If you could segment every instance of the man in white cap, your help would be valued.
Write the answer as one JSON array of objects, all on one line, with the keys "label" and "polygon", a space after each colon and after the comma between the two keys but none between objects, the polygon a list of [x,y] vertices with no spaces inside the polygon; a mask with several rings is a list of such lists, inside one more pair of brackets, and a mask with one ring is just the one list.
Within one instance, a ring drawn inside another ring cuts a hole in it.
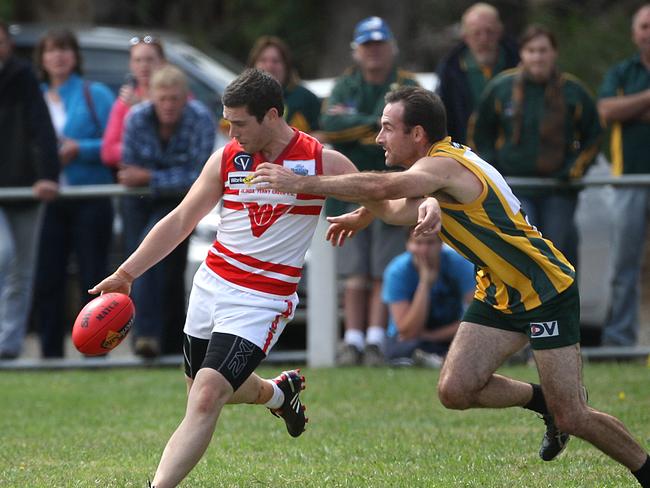
[{"label": "man in white cap", "polygon": [[[345,71],[338,79],[323,109],[321,127],[328,142],[354,162],[359,170],[385,170],[383,150],[374,142],[379,130],[385,94],[401,85],[418,85],[414,75],[398,68],[395,63],[398,50],[393,34],[386,21],[379,17],[373,16],[362,20],[356,25],[351,45],[353,58],[356,64]],[[405,237],[403,229],[385,224],[378,220],[373,225],[356,235],[338,256],[338,272],[345,278],[344,297],[344,343],[338,358],[340,365],[378,365],[383,363],[382,347],[387,320],[387,311],[381,296],[383,271],[391,259],[403,251],[405,244]],[[328,215],[338,215],[357,207],[353,204],[328,200]]]}]

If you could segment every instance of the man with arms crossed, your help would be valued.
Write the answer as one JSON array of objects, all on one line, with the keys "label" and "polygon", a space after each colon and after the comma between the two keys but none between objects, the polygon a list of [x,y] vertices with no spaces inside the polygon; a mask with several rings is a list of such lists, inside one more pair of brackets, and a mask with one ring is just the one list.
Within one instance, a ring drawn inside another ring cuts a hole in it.
[{"label": "man with arms crossed", "polygon": [[[181,203],[154,226],[138,248],[114,273],[92,289],[91,293],[119,292],[129,293],[132,281],[168,254],[189,235],[199,221],[222,199],[223,205],[222,218],[216,239],[194,280],[185,327],[184,357],[189,393],[185,417],[167,444],[151,486],[158,488],[175,487],[200,460],[210,441],[221,410],[226,403],[262,403],[285,420],[290,434],[296,438],[303,432],[306,421],[298,395],[305,380],[295,371],[287,371],[271,382],[252,373],[266,356],[293,315],[297,302],[296,290],[305,256],[325,199],[315,195],[278,192],[249,182],[255,167],[267,160],[300,174],[336,175],[357,170],[353,164],[338,152],[323,149],[317,140],[290,127],[283,119],[284,104],[281,85],[272,76],[252,68],[244,72],[229,85],[223,96],[224,118],[230,122],[231,142],[210,157],[197,180]],[[417,223],[419,212],[438,218],[438,203],[428,198],[419,210],[421,198],[371,204],[370,209],[397,225]],[[423,218],[419,229],[431,229],[431,219]]]},{"label": "man with arms crossed", "polygon": [[[432,195],[438,199],[442,216],[441,238],[477,266],[477,286],[473,301],[464,316],[441,371],[437,393],[444,406],[450,409],[523,407],[540,413],[548,425],[539,454],[546,461],[554,459],[565,446],[570,433],[586,440],[632,471],[643,487],[650,487],[650,458],[618,419],[587,406],[581,379],[581,359],[579,351],[579,298],[574,269],[556,248],[528,223],[518,201],[500,174],[467,147],[454,143],[447,137],[444,107],[438,97],[423,89],[408,87],[388,93],[377,142],[385,149],[386,165],[403,165],[407,170],[400,173],[363,173],[341,176],[318,176],[298,177],[276,165],[259,165],[253,183],[267,183],[277,191],[340,196],[361,201]],[[500,365],[529,341],[533,350],[541,385],[526,383],[495,374]],[[352,213],[329,220],[335,224],[328,230],[328,237],[337,245],[373,220],[370,212],[363,207]]]}]

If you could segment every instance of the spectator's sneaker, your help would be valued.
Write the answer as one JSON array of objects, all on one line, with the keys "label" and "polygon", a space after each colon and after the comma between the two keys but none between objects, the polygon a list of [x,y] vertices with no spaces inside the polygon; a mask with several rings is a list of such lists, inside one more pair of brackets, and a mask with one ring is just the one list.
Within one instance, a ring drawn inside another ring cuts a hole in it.
[{"label": "spectator's sneaker", "polygon": [[359,349],[354,346],[350,344],[343,344],[340,349],[337,358],[337,365],[342,366],[356,366],[361,364],[362,360],[362,353]]},{"label": "spectator's sneaker", "polygon": [[385,363],[384,356],[379,346],[375,344],[368,344],[365,348],[363,354],[363,363],[365,366],[374,367],[383,366]]},{"label": "spectator's sneaker", "polygon": [[305,389],[305,378],[299,374],[299,370],[293,370],[289,371],[285,371],[273,380],[284,394],[283,406],[278,409],[270,409],[271,413],[277,417],[283,418],[286,424],[287,430],[292,437],[299,437],[305,429],[305,425],[308,421],[304,413],[305,407],[301,402],[299,396],[300,392]]},{"label": "spectator's sneaker", "polygon": [[160,355],[160,345],[159,341],[155,337],[141,336],[136,339],[134,346],[134,351],[136,355],[141,357],[145,359],[154,359]]},{"label": "spectator's sneaker", "polygon": [[412,355],[413,362],[415,366],[436,369],[440,369],[444,361],[444,357],[434,353],[430,353],[425,351],[421,349],[415,349]]},{"label": "spectator's sneaker", "polygon": [[[559,431],[555,425],[553,417],[551,414],[541,415],[546,427],[546,431],[543,438],[539,453],[542,460],[546,461],[550,461],[554,459],[565,449],[567,444],[570,439],[570,434]],[[583,386],[583,395],[586,403],[588,400],[588,393],[586,387]]]}]

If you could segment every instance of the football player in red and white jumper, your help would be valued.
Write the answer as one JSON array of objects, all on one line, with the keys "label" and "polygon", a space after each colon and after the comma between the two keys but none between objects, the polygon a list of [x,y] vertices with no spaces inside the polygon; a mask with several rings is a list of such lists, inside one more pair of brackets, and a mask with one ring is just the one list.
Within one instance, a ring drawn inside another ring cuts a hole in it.
[{"label": "football player in red and white jumper", "polygon": [[[295,437],[303,432],[306,420],[298,394],[304,387],[304,378],[296,371],[286,371],[273,380],[262,379],[253,372],[269,352],[294,313],[298,300],[296,292],[306,254],[319,218],[325,198],[315,195],[278,192],[250,182],[257,166],[265,162],[281,165],[299,175],[336,175],[357,171],[353,163],[339,152],[323,148],[316,139],[289,126],[283,118],[282,88],[275,79],[259,70],[251,69],[245,71],[228,86],[223,96],[224,117],[230,124],[231,142],[210,156],[198,178],[182,202],[153,228],[137,250],[111,275],[91,289],[90,293],[129,292],[132,281],[167,255],[190,234],[200,220],[222,201],[221,219],[215,241],[194,279],[185,326],[185,369],[188,385],[188,398],[185,416],[166,446],[152,484],[157,488],[176,486],[199,461],[210,442],[221,410],[226,403],[262,403],[284,419],[290,434]],[[440,210],[436,199],[417,198],[366,203],[368,209],[390,223],[406,225],[418,224],[418,232],[436,232],[440,227]]]}]

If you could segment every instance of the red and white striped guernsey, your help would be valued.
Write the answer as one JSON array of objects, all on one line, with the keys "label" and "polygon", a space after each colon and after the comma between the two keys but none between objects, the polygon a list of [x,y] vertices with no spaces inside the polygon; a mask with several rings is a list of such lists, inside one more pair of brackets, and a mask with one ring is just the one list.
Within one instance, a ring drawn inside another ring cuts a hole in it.
[{"label": "red and white striped guernsey", "polygon": [[[248,154],[236,140],[232,140],[223,150],[221,171],[224,189],[222,211],[216,239],[206,258],[206,264],[214,273],[235,288],[276,298],[286,298],[296,291],[307,251],[312,239],[324,201],[324,197],[306,194],[292,194],[266,189],[261,185],[250,185],[247,181],[257,166],[266,161],[262,153]],[[313,137],[294,129],[295,133],[293,138],[273,163],[282,165],[301,175],[322,175],[322,145]]]}]

